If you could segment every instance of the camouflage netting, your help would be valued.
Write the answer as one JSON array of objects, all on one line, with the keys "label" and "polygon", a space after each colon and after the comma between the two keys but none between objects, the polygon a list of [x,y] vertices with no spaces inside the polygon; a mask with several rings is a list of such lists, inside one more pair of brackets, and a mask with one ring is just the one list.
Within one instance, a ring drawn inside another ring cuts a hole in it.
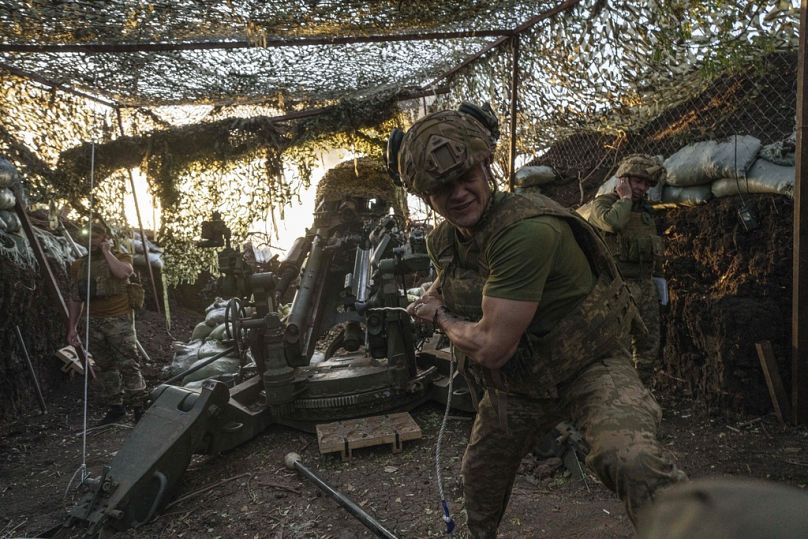
[{"label": "camouflage netting", "polygon": [[[566,140],[550,161],[567,180],[592,178],[663,112],[681,103],[707,127],[700,135],[710,136],[709,119],[717,107],[708,100],[693,108],[691,101],[727,79],[727,70],[741,78],[773,67],[764,60],[779,51],[795,50],[797,6],[779,1],[697,0],[649,1],[639,8],[629,0],[544,1],[476,0],[458,10],[443,1],[377,2],[320,0],[313,2],[115,0],[101,4],[5,1],[0,7],[0,153],[11,158],[26,176],[32,200],[68,203],[80,213],[88,210],[91,154],[94,149],[95,212],[120,220],[129,169],[145,174],[162,213],[158,239],[165,244],[168,281],[192,280],[211,258],[191,245],[200,223],[215,208],[220,209],[239,242],[256,220],[283,218],[324,149],[342,148],[360,155],[381,157],[389,128],[412,121],[412,115],[470,100],[490,102],[501,119],[503,137],[497,155],[498,168],[507,171],[512,57],[518,39],[519,105],[516,120],[516,148],[521,162],[547,151],[555,141]],[[743,97],[741,106],[769,110],[770,114],[751,114],[765,123],[745,126],[752,135],[793,123],[793,100],[788,66],[771,76],[785,77],[775,92],[761,96],[755,84],[727,85],[726,92]],[[697,136],[692,118],[682,116],[680,124],[663,124],[687,137]],[[438,99],[403,102],[406,97],[433,95]]]},{"label": "camouflage netting", "polygon": [[382,160],[375,158],[360,158],[343,162],[329,170],[318,183],[315,201],[315,208],[319,206],[321,202],[335,202],[342,201],[347,196],[369,199],[376,198],[385,200],[393,209],[396,214],[402,216],[408,216],[406,195],[402,189],[395,186],[392,181]]}]

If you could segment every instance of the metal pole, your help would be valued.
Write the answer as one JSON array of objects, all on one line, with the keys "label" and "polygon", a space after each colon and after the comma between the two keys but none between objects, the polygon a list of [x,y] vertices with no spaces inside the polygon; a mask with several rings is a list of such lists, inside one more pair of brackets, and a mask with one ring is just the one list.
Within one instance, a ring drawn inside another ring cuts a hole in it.
[{"label": "metal pole", "polygon": [[235,351],[235,347],[229,347],[229,348],[213,356],[170,378],[163,383],[167,385],[170,385],[180,380],[186,376],[194,372]]},{"label": "metal pole", "polygon": [[296,470],[310,480],[319,488],[325,492],[333,498],[349,512],[379,537],[390,539],[398,539],[395,535],[384,527],[370,515],[362,509],[347,497],[332,487],[304,465],[300,461],[300,456],[296,453],[287,453],[284,461],[287,468]]},{"label": "metal pole", "polygon": [[[151,285],[153,292],[154,303],[157,313],[161,313],[153,271],[149,259],[149,253],[147,245],[148,241],[146,237],[142,222],[137,195],[135,189],[133,174],[131,168],[127,167],[128,174],[132,191],[141,238],[142,247]],[[121,136],[124,136],[124,132],[120,108],[115,108]]]},{"label": "metal pole", "polygon": [[516,152],[516,133],[517,115],[519,75],[518,69],[520,49],[520,38],[518,34],[512,38],[512,68],[511,91],[510,114],[510,145],[509,162],[508,179],[509,191],[513,192],[514,188],[514,172]]},{"label": "metal pole", "polygon": [[808,28],[808,0],[802,0],[800,15],[799,50],[797,88],[797,122],[796,161],[793,223],[794,228],[793,249],[792,322],[792,355],[791,359],[792,375],[792,418],[795,423],[808,423],[808,325],[808,247],[808,204],[801,204],[803,194],[808,195],[808,145],[806,141],[806,120],[808,120],[808,105],[805,98],[805,79],[808,72],[806,58],[806,32]]},{"label": "metal pole", "polygon": [[46,404],[43,396],[41,390],[36,373],[27,350],[26,346],[19,328],[19,326],[15,325],[15,329],[22,348],[35,385],[40,407],[43,414],[47,414]]}]

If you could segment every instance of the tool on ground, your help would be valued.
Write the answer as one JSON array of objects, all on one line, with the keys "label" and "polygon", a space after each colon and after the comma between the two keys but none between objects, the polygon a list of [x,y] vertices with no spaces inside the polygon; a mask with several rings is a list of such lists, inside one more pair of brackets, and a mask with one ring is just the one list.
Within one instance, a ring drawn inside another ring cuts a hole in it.
[{"label": "tool on ground", "polygon": [[43,414],[47,414],[47,409],[45,401],[41,391],[37,376],[29,355],[19,327],[15,325],[15,329],[26,359],[30,371],[34,382],[40,407]]},{"label": "tool on ground", "polygon": [[369,529],[374,532],[377,536],[390,539],[396,539],[396,536],[349,498],[332,487],[302,463],[300,455],[291,451],[286,455],[284,460],[286,467],[299,473],[311,481],[319,488],[333,498],[350,513]]}]

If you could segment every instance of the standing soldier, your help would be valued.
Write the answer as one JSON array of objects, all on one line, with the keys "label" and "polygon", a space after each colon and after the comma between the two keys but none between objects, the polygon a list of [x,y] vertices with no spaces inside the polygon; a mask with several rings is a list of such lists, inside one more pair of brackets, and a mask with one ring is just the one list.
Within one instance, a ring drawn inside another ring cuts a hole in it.
[{"label": "standing soldier", "polygon": [[625,501],[628,514],[633,521],[639,508],[651,501],[656,490],[685,478],[655,437],[662,412],[650,392],[641,384],[625,346],[628,325],[635,314],[628,292],[600,236],[585,222],[547,197],[496,192],[491,167],[497,129],[494,114],[464,103],[459,111],[441,111],[422,118],[404,135],[395,130],[388,145],[388,164],[410,192],[418,195],[445,219],[427,238],[429,252],[439,276],[425,294],[407,307],[411,315],[442,330],[451,342],[459,364],[470,384],[484,388],[462,465],[465,508],[472,538],[495,538],[521,459],[533,448],[538,437],[566,418],[574,420],[591,449],[586,461],[602,481]]},{"label": "standing soldier", "polygon": [[588,222],[601,231],[639,308],[643,324],[634,324],[631,333],[631,347],[634,363],[643,381],[647,383],[651,380],[658,356],[660,343],[660,310],[658,293],[653,279],[655,272],[661,270],[662,243],[653,216],[653,211],[646,198],[646,192],[665,178],[666,170],[656,157],[644,154],[635,154],[627,157],[620,163],[616,175],[618,179],[615,191],[599,196],[593,202]]},{"label": "standing soldier", "polygon": [[105,225],[93,224],[91,228],[91,246],[89,278],[88,282],[87,256],[75,261],[70,270],[71,279],[67,341],[74,346],[80,346],[80,341],[77,331],[77,324],[85,303],[89,303],[89,350],[92,354],[98,371],[97,378],[100,385],[101,399],[108,408],[106,415],[100,420],[99,425],[116,422],[126,416],[125,404],[131,408],[137,421],[142,415],[147,397],[146,386],[141,373],[128,286],[129,277],[134,273],[131,256],[111,251],[112,243]]}]

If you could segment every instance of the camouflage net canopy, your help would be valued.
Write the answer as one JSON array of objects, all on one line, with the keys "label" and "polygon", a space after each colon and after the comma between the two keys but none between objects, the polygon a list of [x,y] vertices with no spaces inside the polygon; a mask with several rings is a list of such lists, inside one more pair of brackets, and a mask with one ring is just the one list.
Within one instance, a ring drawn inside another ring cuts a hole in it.
[{"label": "camouflage net canopy", "polygon": [[[257,219],[282,219],[302,187],[308,187],[310,173],[322,151],[338,148],[380,158],[391,127],[409,123],[418,113],[456,105],[465,100],[491,103],[500,120],[503,136],[497,154],[498,167],[507,171],[513,59],[517,56],[518,104],[516,119],[516,151],[522,162],[536,155],[580,181],[627,149],[643,128],[669,110],[697,98],[723,80],[752,81],[725,88],[739,97],[737,104],[762,110],[746,131],[762,139],[782,136],[793,124],[796,62],[766,63],[773,53],[796,50],[798,19],[797,1],[685,0],[571,0],[563,1],[473,0],[460,7],[442,0],[379,1],[329,0],[285,1],[173,0],[66,2],[5,0],[0,6],[0,153],[15,162],[26,177],[32,201],[65,201],[82,213],[90,207],[89,175],[93,168],[93,207],[112,221],[122,220],[129,171],[145,176],[162,212],[158,239],[165,246],[169,281],[191,280],[212,256],[192,246],[200,222],[218,208],[239,241]],[[720,131],[710,97],[690,109],[699,121],[682,116],[673,128],[680,135],[709,137]],[[783,82],[763,95],[754,74],[769,70]],[[580,136],[594,143],[580,145]]]}]

